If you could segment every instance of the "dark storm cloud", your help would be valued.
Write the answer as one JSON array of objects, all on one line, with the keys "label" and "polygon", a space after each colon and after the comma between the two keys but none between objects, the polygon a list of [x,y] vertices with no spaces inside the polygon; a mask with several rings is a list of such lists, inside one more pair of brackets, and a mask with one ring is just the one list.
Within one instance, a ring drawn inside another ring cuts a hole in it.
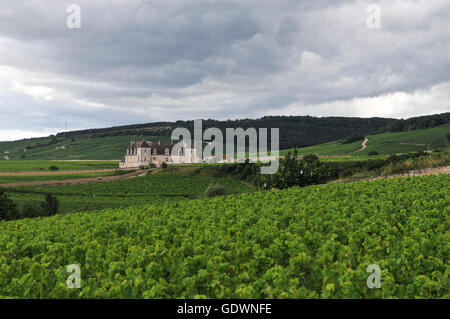
[{"label": "dark storm cloud", "polygon": [[[448,110],[446,93],[450,79],[450,3],[444,0],[378,1],[217,1],[195,0],[173,1],[86,1],[3,0],[0,5],[0,134],[7,130],[58,131],[67,119],[77,128],[115,125],[149,121],[206,118],[256,117],[267,114],[304,114],[319,115],[390,116],[401,117]],[[367,29],[367,6],[376,2],[381,8],[382,28]],[[73,1],[81,7],[81,29],[67,29],[67,8]],[[424,110],[424,104],[433,104]]]}]

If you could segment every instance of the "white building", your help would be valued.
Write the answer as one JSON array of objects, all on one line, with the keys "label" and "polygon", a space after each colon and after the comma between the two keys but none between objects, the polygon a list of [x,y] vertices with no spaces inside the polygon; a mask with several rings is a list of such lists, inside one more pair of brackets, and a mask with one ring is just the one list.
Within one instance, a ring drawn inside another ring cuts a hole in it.
[{"label": "white building", "polygon": [[148,166],[152,163],[159,167],[160,167],[162,163],[171,164],[179,164],[201,162],[197,155],[196,149],[192,146],[184,145],[179,149],[178,155],[172,155],[172,150],[175,145],[173,142],[169,144],[162,144],[161,142],[155,143],[149,141],[143,140],[139,142],[131,141],[130,145],[127,149],[127,152],[124,158],[119,165],[120,168],[138,168],[142,166]]}]

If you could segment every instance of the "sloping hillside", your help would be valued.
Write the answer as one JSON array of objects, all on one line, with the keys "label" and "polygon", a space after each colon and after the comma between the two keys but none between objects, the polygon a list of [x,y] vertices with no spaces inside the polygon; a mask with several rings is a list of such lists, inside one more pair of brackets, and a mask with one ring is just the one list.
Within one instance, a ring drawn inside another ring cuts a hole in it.
[{"label": "sloping hillside", "polygon": [[[7,156],[11,159],[30,159],[37,160],[46,159],[50,160],[59,159],[77,160],[84,159],[98,160],[121,159],[128,144],[133,139],[138,140],[144,138],[155,141],[168,142],[173,130],[178,127],[186,127],[193,133],[193,121],[178,121],[176,122],[161,122],[106,128],[85,130],[60,133],[55,136],[0,143],[0,160]],[[225,129],[241,127],[245,129],[250,127],[259,128],[280,128],[280,149],[286,148],[312,145],[331,141],[341,138],[345,138],[354,134],[367,134],[381,131],[389,125],[399,120],[378,118],[351,118],[335,117],[321,118],[306,116],[272,116],[258,119],[249,119],[224,121],[208,120],[203,120],[203,128],[216,127],[222,130],[225,137]]]},{"label": "sloping hillside", "polygon": [[[421,144],[428,143],[431,137],[412,137],[410,141],[406,136],[410,136],[410,130],[415,128],[434,127],[450,121],[450,113],[446,113],[402,120],[379,118],[312,117],[308,116],[268,116],[258,119],[229,120],[225,121],[207,120],[203,121],[203,129],[214,127],[221,129],[225,137],[225,128],[280,128],[280,149],[288,149],[294,147],[303,147],[327,143],[325,154],[346,154],[360,148],[360,142],[342,145],[333,141],[344,139],[354,136],[366,136],[382,132],[399,131],[405,131],[405,142]],[[121,159],[130,140],[138,140],[144,138],[155,141],[168,142],[172,131],[178,127],[188,128],[193,135],[193,121],[178,121],[176,122],[161,122],[67,132],[44,138],[27,139],[13,142],[0,142],[0,160],[7,158],[12,159],[51,160],[117,160]],[[383,140],[383,147],[388,147],[384,153],[391,153],[392,149]],[[321,154],[322,146],[318,146],[319,152],[313,151],[316,145],[308,153],[317,153]],[[400,151],[409,150],[410,147],[401,146]],[[436,140],[430,147],[442,144]],[[374,145],[369,141],[367,151],[371,151],[370,144]]]},{"label": "sloping hillside", "polygon": [[[371,152],[376,152],[381,155],[389,155],[393,154],[420,151],[434,150],[449,146],[446,135],[450,134],[450,123],[437,127],[426,129],[402,132],[388,133],[383,133],[367,136],[368,140],[365,149],[361,150],[363,139],[352,143],[344,144],[342,140],[322,144],[310,147],[301,148],[297,149],[299,155],[313,154],[324,155],[367,155]],[[293,152],[294,148],[280,152],[282,153]]]},{"label": "sloping hillside", "polygon": [[11,159],[42,160],[119,160],[123,158],[127,147],[131,140],[138,140],[145,138],[149,140],[165,142],[169,141],[169,137],[163,136],[143,136],[134,135],[128,136],[92,137],[87,134],[72,137],[62,136],[55,136],[46,138],[30,139],[12,142],[0,143],[0,154],[3,160],[6,155]]}]

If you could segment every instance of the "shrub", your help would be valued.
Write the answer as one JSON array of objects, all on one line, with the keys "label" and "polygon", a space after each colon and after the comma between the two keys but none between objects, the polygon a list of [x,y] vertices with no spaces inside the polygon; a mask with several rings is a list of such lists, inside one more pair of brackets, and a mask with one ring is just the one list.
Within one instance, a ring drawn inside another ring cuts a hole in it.
[{"label": "shrub", "polygon": [[161,164],[161,168],[165,169],[166,167],[167,169],[167,164],[168,163],[164,162]]},{"label": "shrub", "polygon": [[18,211],[16,206],[13,201],[8,198],[4,192],[4,191],[0,190],[0,220],[11,220],[17,218],[18,214]]},{"label": "shrub", "polygon": [[48,168],[52,171],[60,170],[59,169],[57,166],[53,165]]},{"label": "shrub", "polygon": [[32,203],[26,203],[22,208],[20,216],[20,218],[32,218],[41,216],[45,216],[42,206],[36,205]]},{"label": "shrub", "polygon": [[226,195],[226,191],[225,187],[221,185],[216,185],[213,184],[209,185],[205,192],[205,197],[209,198],[213,198],[213,197]]},{"label": "shrub", "polygon": [[360,134],[355,134],[351,136],[344,139],[341,143],[342,144],[348,144],[359,141],[364,139],[364,135]]},{"label": "shrub", "polygon": [[303,157],[303,160],[307,163],[311,164],[312,163],[317,162],[319,161],[319,157],[314,154],[308,154]]},{"label": "shrub", "polygon": [[378,152],[374,151],[370,151],[368,154],[369,156],[373,156],[378,155]]},{"label": "shrub", "polygon": [[51,216],[57,214],[59,206],[59,202],[56,197],[51,194],[47,194],[46,197],[45,201],[46,202],[42,203],[42,208],[45,216]]}]

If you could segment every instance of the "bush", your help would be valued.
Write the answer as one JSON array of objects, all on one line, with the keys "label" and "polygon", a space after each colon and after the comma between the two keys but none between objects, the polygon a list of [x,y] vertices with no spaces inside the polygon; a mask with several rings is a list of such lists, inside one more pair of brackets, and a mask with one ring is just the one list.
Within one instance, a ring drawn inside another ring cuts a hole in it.
[{"label": "bush", "polygon": [[167,164],[168,163],[164,162],[161,164],[161,168],[165,169],[166,167],[167,169]]},{"label": "bush", "polygon": [[369,156],[373,156],[378,155],[378,152],[374,151],[370,151],[368,154]]},{"label": "bush", "polygon": [[42,206],[37,205],[30,203],[26,203],[22,208],[20,216],[20,218],[32,218],[41,216],[45,216]]},{"label": "bush", "polygon": [[42,203],[42,207],[44,214],[44,216],[51,216],[57,214],[59,206],[59,202],[56,197],[51,194],[47,194],[46,197],[45,201],[46,202]]},{"label": "bush", "polygon": [[314,154],[308,154],[303,157],[303,160],[307,163],[311,164],[315,162],[318,162],[319,160],[318,156],[317,156]]},{"label": "bush", "polygon": [[59,169],[57,166],[53,165],[48,168],[52,171],[60,170]]},{"label": "bush", "polygon": [[4,191],[0,190],[0,220],[9,220],[16,219],[18,216],[18,211],[16,206],[13,201],[8,198],[4,192]]},{"label": "bush", "polygon": [[359,141],[364,139],[364,135],[360,134],[355,134],[351,136],[344,139],[341,143],[342,144],[348,144]]},{"label": "bush", "polygon": [[325,183],[332,179],[336,179],[337,172],[327,165],[322,164],[318,161],[307,162],[304,158],[300,160],[293,158],[288,154],[286,157],[280,160],[279,169],[275,174],[259,175],[256,183],[259,189],[268,189],[275,188],[282,189],[297,186],[304,187],[306,186]]},{"label": "bush", "polygon": [[213,198],[213,197],[226,195],[226,191],[225,187],[221,185],[217,185],[211,184],[211,186],[210,184],[205,192],[205,197],[209,198]]}]

